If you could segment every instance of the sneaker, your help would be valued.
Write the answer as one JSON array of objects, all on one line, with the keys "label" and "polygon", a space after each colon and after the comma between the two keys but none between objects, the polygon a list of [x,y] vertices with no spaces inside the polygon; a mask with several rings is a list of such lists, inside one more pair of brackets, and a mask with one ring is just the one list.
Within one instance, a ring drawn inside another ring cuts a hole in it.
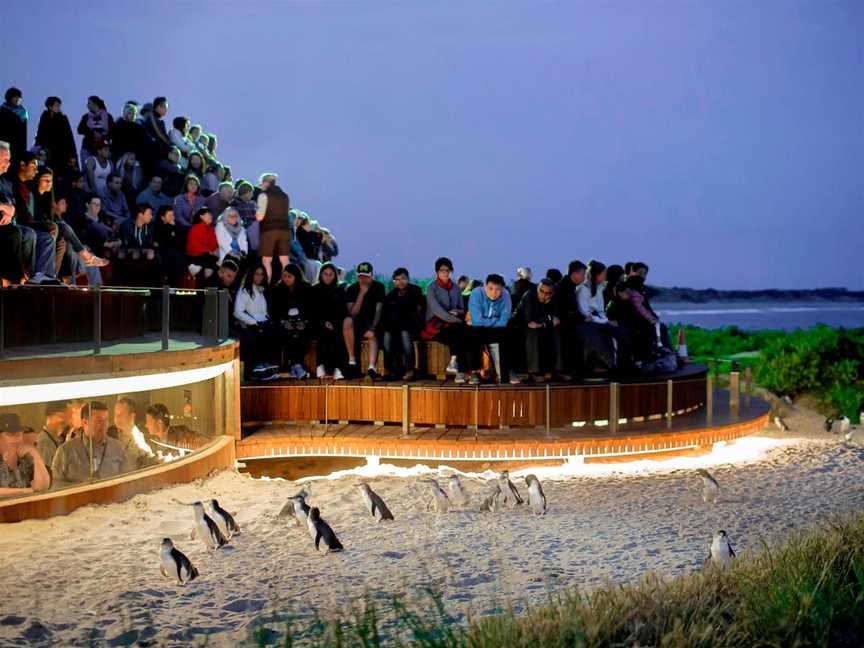
[{"label": "sneaker", "polygon": [[472,373],[469,378],[468,380],[469,384],[474,385],[479,385],[481,381],[480,382],[480,378],[477,373]]},{"label": "sneaker", "polygon": [[318,379],[322,379],[326,377],[326,370],[324,365],[318,365],[316,369],[316,376]]},{"label": "sneaker", "polygon": [[380,376],[376,370],[374,368],[370,367],[367,371],[367,376],[370,380],[375,381],[380,380]]},{"label": "sneaker", "polygon": [[334,380],[344,380],[344,376],[340,369],[336,368],[335,370],[334,368],[333,376]]},{"label": "sneaker", "polygon": [[458,372],[454,378],[454,382],[457,384],[463,384],[467,381],[466,380],[464,373],[460,372]]},{"label": "sneaker", "polygon": [[295,364],[292,368],[292,373],[295,378],[299,380],[304,379],[308,376],[308,372],[306,370],[303,366],[299,364]]},{"label": "sneaker", "polygon": [[446,368],[446,373],[451,374],[458,374],[459,372],[457,358],[451,357],[450,361]]},{"label": "sneaker", "polygon": [[415,376],[415,374],[413,370],[409,370],[403,375],[402,380],[406,382],[413,381]]},{"label": "sneaker", "polygon": [[255,374],[265,373],[272,370],[265,365],[263,364],[258,364],[252,369],[252,373]]},{"label": "sneaker", "polygon": [[509,371],[509,382],[512,386],[513,385],[521,384],[522,381],[516,373],[511,371],[510,373]]},{"label": "sneaker", "polygon": [[83,250],[79,255],[84,262],[86,267],[103,267],[109,265],[109,261],[105,259],[98,257],[88,250]]},{"label": "sneaker", "polygon": [[279,369],[279,365],[274,364],[270,363],[262,363],[261,365],[257,365],[263,367],[264,369],[274,371]]},{"label": "sneaker", "polygon": [[202,266],[195,264],[189,264],[188,266],[188,270],[190,274],[194,277],[195,276],[201,271],[202,267]]},{"label": "sneaker", "polygon": [[264,381],[268,381],[279,380],[280,376],[278,372],[273,371],[269,373],[259,376],[259,380]]}]

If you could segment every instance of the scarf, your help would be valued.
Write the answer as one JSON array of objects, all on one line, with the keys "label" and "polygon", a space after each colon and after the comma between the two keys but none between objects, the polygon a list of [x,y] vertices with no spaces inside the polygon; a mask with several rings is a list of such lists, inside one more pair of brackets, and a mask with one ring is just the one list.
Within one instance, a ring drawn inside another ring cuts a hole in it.
[{"label": "scarf", "polygon": [[217,222],[221,222],[233,239],[237,239],[242,231],[243,231],[243,227],[238,215],[237,223],[233,225],[230,224],[225,216],[225,212],[223,212],[219,217]]},{"label": "scarf", "polygon": [[21,122],[27,122],[29,117],[28,112],[26,108],[23,104],[19,105],[14,105],[3,103],[1,108],[13,113]]},{"label": "scarf", "polygon": [[99,109],[96,113],[89,112],[87,118],[87,128],[92,131],[100,131],[104,133],[108,133],[109,126],[108,115],[107,111]]},{"label": "scarf", "polygon": [[452,289],[453,285],[452,279],[450,279],[446,282],[442,282],[436,275],[436,282],[439,286],[448,291]]}]

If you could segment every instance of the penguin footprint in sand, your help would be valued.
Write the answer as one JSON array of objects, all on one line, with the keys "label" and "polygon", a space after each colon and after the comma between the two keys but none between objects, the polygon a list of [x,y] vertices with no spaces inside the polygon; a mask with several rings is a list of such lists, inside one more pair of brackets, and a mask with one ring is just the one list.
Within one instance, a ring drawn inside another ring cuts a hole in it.
[{"label": "penguin footprint in sand", "polygon": [[324,554],[342,551],[344,548],[332,529],[320,516],[320,510],[316,507],[312,507],[309,511],[307,519],[307,526],[310,536],[313,540],[317,551],[323,551]]},{"label": "penguin footprint in sand", "polygon": [[212,518],[205,513],[203,504],[199,501],[192,504],[195,517],[195,529],[194,533],[198,536],[208,549],[214,550],[223,546],[228,542],[224,535],[217,524]]},{"label": "penguin footprint in sand", "polygon": [[366,510],[370,512],[373,517],[375,517],[377,522],[384,520],[393,520],[394,518],[392,514],[382,499],[367,483],[362,482],[356,485],[356,487],[360,493],[364,503]]},{"label": "penguin footprint in sand", "polygon": [[164,538],[160,546],[160,570],[163,576],[172,579],[176,577],[178,584],[182,585],[193,580],[199,575],[198,571],[191,563],[187,556],[175,547],[171,538]]}]

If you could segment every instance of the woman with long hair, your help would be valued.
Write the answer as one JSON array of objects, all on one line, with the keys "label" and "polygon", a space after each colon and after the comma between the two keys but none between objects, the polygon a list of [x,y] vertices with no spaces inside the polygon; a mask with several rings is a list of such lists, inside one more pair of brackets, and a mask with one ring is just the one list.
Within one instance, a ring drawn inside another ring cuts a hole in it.
[{"label": "woman with long hair", "polygon": [[345,347],[342,332],[343,323],[347,313],[344,297],[344,290],[338,279],[338,270],[333,263],[324,263],[320,269],[317,283],[311,288],[309,300],[312,310],[310,326],[316,341],[316,350],[317,360],[316,377],[321,378],[331,377],[341,381],[344,377],[342,369],[345,363]]},{"label": "woman with long hair", "polygon": [[308,374],[303,362],[309,345],[309,287],[299,266],[290,263],[282,270],[280,281],[271,289],[270,310],[271,318],[278,329],[283,361],[290,369],[290,378],[304,379]]},{"label": "woman with long hair", "polygon": [[203,268],[205,278],[211,276],[218,268],[218,259],[219,247],[213,223],[213,215],[206,207],[202,207],[196,212],[186,240],[186,251],[187,261],[190,273],[194,276]]},{"label": "woman with long hair", "polygon": [[83,169],[88,158],[95,156],[100,142],[106,141],[113,126],[114,120],[107,110],[106,103],[99,97],[94,95],[87,98],[87,112],[81,117],[76,131],[83,136],[81,150],[81,168]]},{"label": "woman with long hair", "polygon": [[240,330],[240,354],[244,364],[244,377],[248,380],[262,380],[266,381],[278,379],[278,362],[273,361],[275,351],[278,347],[273,325],[268,312],[268,305],[265,287],[267,275],[263,266],[260,264],[250,269],[245,278],[242,287],[237,293],[234,305],[234,317]]},{"label": "woman with long hair", "polygon": [[183,185],[183,192],[177,195],[174,200],[174,208],[175,222],[180,226],[187,228],[191,227],[192,223],[192,216],[205,206],[205,202],[204,197],[200,195],[200,179],[193,174],[188,174],[185,178]]}]

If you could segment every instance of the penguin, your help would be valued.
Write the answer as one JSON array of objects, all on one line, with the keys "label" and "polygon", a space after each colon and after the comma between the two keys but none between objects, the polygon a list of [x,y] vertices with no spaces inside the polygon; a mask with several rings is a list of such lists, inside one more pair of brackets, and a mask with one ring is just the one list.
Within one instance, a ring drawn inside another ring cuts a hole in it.
[{"label": "penguin", "polygon": [[784,433],[789,431],[789,427],[785,422],[780,416],[774,416],[773,420],[775,425],[779,431]]},{"label": "penguin", "polygon": [[427,509],[433,507],[437,513],[444,513],[448,512],[451,506],[450,500],[446,493],[434,479],[423,479],[419,482],[426,484],[432,493],[432,498],[431,503],[427,505]]},{"label": "penguin", "polygon": [[214,498],[209,502],[213,520],[216,522],[226,539],[230,539],[234,535],[240,535],[240,529],[232,515],[225,510],[219,505],[218,501]]},{"label": "penguin", "polygon": [[203,503],[199,501],[192,504],[195,516],[195,522],[197,535],[208,548],[214,550],[223,546],[228,542],[216,523],[205,513]]},{"label": "penguin", "polygon": [[307,491],[300,491],[291,498],[289,500],[285,507],[286,510],[290,504],[291,510],[290,515],[294,518],[295,522],[298,526],[306,526],[310,506],[306,503]]},{"label": "penguin", "polygon": [[494,485],[494,491],[487,497],[486,497],[480,507],[480,512],[496,512],[500,507],[501,488],[496,482]]},{"label": "penguin", "polygon": [[528,489],[528,499],[534,515],[545,515],[547,508],[546,498],[540,482],[535,475],[530,474],[525,477],[526,484]]},{"label": "penguin", "polygon": [[834,421],[832,417],[827,417],[824,422],[824,429],[827,433],[831,433],[833,430],[833,425]]},{"label": "penguin", "polygon": [[469,502],[469,498],[462,485],[459,476],[454,474],[449,477],[448,485],[451,501],[460,506],[466,506]]},{"label": "penguin", "polygon": [[847,434],[849,434],[851,427],[851,422],[849,418],[844,415],[840,420],[840,434],[846,437]]},{"label": "penguin", "polygon": [[709,554],[706,558],[705,562],[723,569],[730,567],[736,555],[729,540],[727,533],[723,529],[714,533],[710,549]]},{"label": "penguin", "polygon": [[505,470],[499,474],[498,481],[501,493],[501,504],[504,505],[509,504],[511,508],[524,503],[524,501],[514,484],[509,480],[509,472]]},{"label": "penguin", "polygon": [[163,576],[170,579],[176,577],[178,584],[182,585],[195,579],[199,574],[198,570],[193,566],[186,555],[174,547],[173,541],[169,538],[164,538],[160,546],[160,570]]},{"label": "penguin", "polygon": [[719,484],[713,476],[706,470],[702,469],[698,469],[697,472],[700,476],[702,478],[703,486],[702,496],[705,503],[716,503],[720,490]]},{"label": "penguin", "polygon": [[323,543],[325,555],[330,552],[338,552],[343,550],[344,548],[332,529],[320,516],[320,511],[316,506],[309,509],[307,520],[307,528],[311,537],[314,542],[316,551],[321,551],[321,546]]},{"label": "penguin", "polygon": [[365,482],[360,482],[356,487],[360,493],[365,505],[366,509],[375,517],[377,522],[384,520],[394,520],[394,517],[380,496]]}]

